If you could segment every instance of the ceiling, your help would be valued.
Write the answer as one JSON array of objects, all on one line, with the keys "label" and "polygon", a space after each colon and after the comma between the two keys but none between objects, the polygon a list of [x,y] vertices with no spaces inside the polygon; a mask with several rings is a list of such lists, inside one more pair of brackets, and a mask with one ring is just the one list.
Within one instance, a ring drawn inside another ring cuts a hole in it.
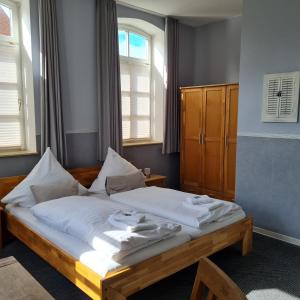
[{"label": "ceiling", "polygon": [[198,26],[217,21],[222,20],[241,15],[242,13],[242,4],[243,0],[120,0],[119,3],[129,6],[134,7],[163,16],[167,15],[175,17],[185,24],[193,26]]}]

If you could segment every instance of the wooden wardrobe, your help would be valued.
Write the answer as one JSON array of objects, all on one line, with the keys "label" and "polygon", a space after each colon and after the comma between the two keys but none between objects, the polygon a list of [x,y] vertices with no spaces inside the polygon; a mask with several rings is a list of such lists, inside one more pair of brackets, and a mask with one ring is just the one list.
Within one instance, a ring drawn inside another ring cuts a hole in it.
[{"label": "wooden wardrobe", "polygon": [[237,138],[238,93],[239,89],[238,84],[224,84],[220,85],[216,85],[193,87],[187,87],[181,88],[181,152],[180,156],[181,164],[181,190],[201,194],[207,194],[213,197],[229,200],[234,199],[235,195],[236,144]]}]

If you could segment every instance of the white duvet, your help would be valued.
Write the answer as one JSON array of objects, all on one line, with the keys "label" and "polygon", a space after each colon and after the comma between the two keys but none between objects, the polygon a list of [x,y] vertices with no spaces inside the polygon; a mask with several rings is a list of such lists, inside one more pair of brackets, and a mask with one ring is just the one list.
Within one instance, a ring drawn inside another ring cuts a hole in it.
[{"label": "white duvet", "polygon": [[146,187],[125,192],[114,194],[110,196],[113,201],[133,207],[141,211],[146,211],[155,215],[172,220],[172,221],[187,225],[192,227],[201,229],[203,225],[206,225],[213,222],[219,222],[236,212],[243,212],[240,206],[231,202],[213,199],[217,202],[222,202],[223,205],[211,211],[205,211],[187,207],[184,204],[186,198],[192,197],[195,195],[166,188],[152,187]]},{"label": "white duvet", "polygon": [[95,249],[101,251],[101,253],[107,257],[118,261],[128,255],[157,242],[174,236],[176,232],[181,231],[181,226],[177,224],[171,223],[164,219],[146,214],[146,218],[154,221],[158,225],[156,229],[136,232],[128,232],[112,226],[108,221],[109,216],[121,210],[128,210],[128,207],[117,203],[89,196],[71,196],[45,202],[37,205],[31,208],[32,213],[42,222],[60,231],[68,234],[85,242]]}]

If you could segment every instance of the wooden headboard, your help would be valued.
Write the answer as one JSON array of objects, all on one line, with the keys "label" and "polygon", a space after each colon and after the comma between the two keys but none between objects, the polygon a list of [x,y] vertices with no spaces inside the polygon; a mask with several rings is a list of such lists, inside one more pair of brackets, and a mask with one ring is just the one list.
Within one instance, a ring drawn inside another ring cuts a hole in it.
[{"label": "wooden headboard", "polygon": [[[92,183],[96,178],[101,168],[102,167],[98,166],[95,167],[79,168],[66,170],[70,173],[70,174],[84,186],[86,187],[90,187]],[[0,199],[1,199],[6,195],[17,185],[27,176],[25,175],[19,175],[21,176],[16,176],[10,177],[0,178]]]}]

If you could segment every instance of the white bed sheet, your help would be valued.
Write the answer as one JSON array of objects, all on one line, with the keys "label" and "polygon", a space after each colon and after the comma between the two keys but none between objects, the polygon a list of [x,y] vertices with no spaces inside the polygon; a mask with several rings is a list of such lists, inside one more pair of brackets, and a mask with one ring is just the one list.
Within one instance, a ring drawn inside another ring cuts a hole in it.
[{"label": "white bed sheet", "polygon": [[205,225],[210,224],[230,215],[238,210],[243,210],[240,206],[235,203],[230,202],[217,199],[214,199],[214,202],[220,204],[220,207],[210,211],[205,210],[204,212],[196,208],[188,208],[183,205],[184,202],[187,197],[193,197],[196,195],[172,189],[152,186],[150,187],[145,187],[123,192],[117,193],[110,195],[110,199],[115,202],[117,202],[127,206],[131,206],[142,212],[146,212],[177,222],[193,227],[197,229],[202,229]]},{"label": "white bed sheet", "polygon": [[184,231],[178,233],[173,237],[157,243],[124,258],[122,261],[118,262],[103,256],[100,252],[95,250],[85,243],[65,233],[56,230],[42,223],[35,217],[33,215],[29,208],[25,208],[11,205],[7,205],[6,208],[9,212],[24,223],[34,231],[53,243],[100,275],[105,276],[107,272],[119,269],[128,266],[133,265],[154,256],[187,242],[192,238]]},{"label": "white bed sheet", "polygon": [[[235,211],[230,215],[221,219],[223,220],[219,222],[213,222],[202,226],[202,228],[200,229],[181,224],[182,228],[182,233],[186,233],[190,235],[191,239],[195,239],[201,236],[217,230],[225,227],[241,220],[246,217],[246,216],[243,210],[239,210]],[[89,195],[91,195],[98,198],[102,200],[112,201],[105,191],[102,192],[104,193],[98,193],[96,194],[92,193]],[[137,210],[139,210],[133,206],[131,207]]]},{"label": "white bed sheet", "polygon": [[[9,212],[31,228],[32,230],[41,235],[90,268],[101,276],[105,276],[108,272],[112,271],[136,264],[142,261],[171,249],[191,240],[234,223],[244,218],[245,214],[241,211],[238,211],[222,221],[211,223],[205,226],[200,230],[182,224],[182,231],[176,234],[175,237],[162,241],[139,251],[129,256],[125,257],[122,261],[118,262],[103,256],[100,252],[95,250],[85,243],[65,233],[58,231],[39,221],[32,213],[30,209],[12,205],[7,205],[6,208]],[[112,201],[104,194],[100,194],[98,198],[107,201]]]}]

